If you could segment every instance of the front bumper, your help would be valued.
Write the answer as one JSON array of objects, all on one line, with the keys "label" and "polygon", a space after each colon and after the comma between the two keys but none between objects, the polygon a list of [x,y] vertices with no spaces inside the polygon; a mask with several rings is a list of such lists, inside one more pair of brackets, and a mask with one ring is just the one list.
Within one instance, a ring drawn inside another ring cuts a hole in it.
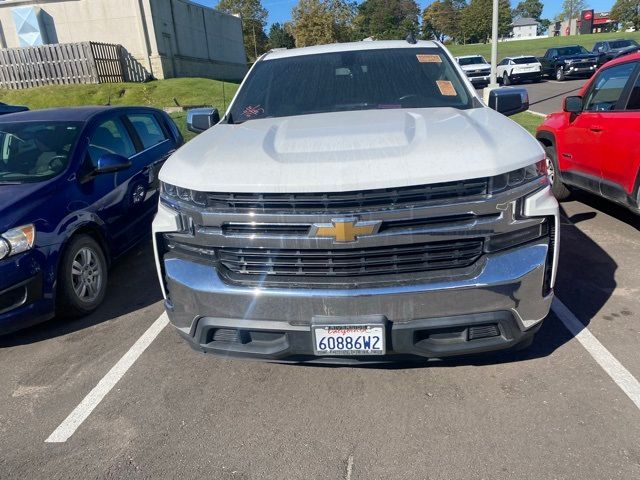
[{"label": "front bumper", "polygon": [[468,76],[469,80],[471,81],[472,85],[485,85],[489,84],[490,80],[490,75],[486,75],[484,76]]},{"label": "front bumper", "polygon": [[0,335],[10,333],[47,320],[53,317],[53,300],[49,286],[51,282],[47,259],[47,252],[34,250],[0,261]]},{"label": "front bumper", "polygon": [[597,69],[597,65],[595,64],[588,67],[574,67],[570,65],[565,65],[564,70],[565,76],[587,76],[593,74]]},{"label": "front bumper", "polygon": [[[314,319],[320,316],[335,317],[337,325],[344,319],[373,315],[384,317],[387,331],[387,353],[440,357],[477,353],[510,348],[529,340],[549,311],[552,294],[544,296],[542,291],[549,244],[542,240],[508,252],[487,256],[477,266],[477,274],[458,280],[445,279],[424,284],[354,290],[246,288],[229,285],[223,282],[213,266],[177,258],[168,258],[163,262],[168,295],[166,307],[171,322],[192,347],[202,351],[230,356],[252,357],[273,360],[298,359],[313,356],[311,330]],[[498,325],[500,334],[489,338],[469,340],[467,331],[472,325]],[[227,333],[221,340],[216,340],[216,331],[221,329]],[[435,335],[446,331],[451,334],[442,338]]]},{"label": "front bumper", "polygon": [[536,71],[534,72],[520,72],[522,73],[514,72],[512,73],[511,78],[512,80],[517,82],[522,81],[538,81],[542,79],[542,71]]}]

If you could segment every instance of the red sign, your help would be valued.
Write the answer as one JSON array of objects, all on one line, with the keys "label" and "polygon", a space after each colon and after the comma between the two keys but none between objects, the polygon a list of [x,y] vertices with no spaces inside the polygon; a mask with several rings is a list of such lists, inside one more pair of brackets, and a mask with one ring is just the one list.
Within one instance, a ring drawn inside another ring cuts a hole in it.
[{"label": "red sign", "polygon": [[584,13],[584,18],[585,20],[589,20],[593,17],[593,13],[589,11],[589,12]]}]

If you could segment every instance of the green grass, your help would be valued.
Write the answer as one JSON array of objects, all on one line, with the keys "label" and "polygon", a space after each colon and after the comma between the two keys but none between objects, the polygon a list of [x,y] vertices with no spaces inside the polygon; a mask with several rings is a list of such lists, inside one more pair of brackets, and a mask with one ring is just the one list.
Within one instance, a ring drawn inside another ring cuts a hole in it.
[{"label": "green grass", "polygon": [[[552,37],[540,39],[524,40],[505,42],[498,43],[498,57],[501,59],[507,56],[526,55],[543,56],[548,48],[566,45],[583,45],[589,52],[597,41],[620,38],[633,39],[640,42],[640,32],[612,32],[606,33],[559,37]],[[456,56],[478,54],[482,55],[489,61],[491,47],[490,44],[469,44],[465,45],[449,45],[448,47],[452,54]]]},{"label": "green grass", "polygon": [[[0,89],[0,101],[11,104],[25,105],[32,109],[86,105],[105,105],[109,102],[113,105],[141,105],[159,108],[175,106],[174,97],[181,106],[195,106],[208,105],[215,106],[222,110],[223,106],[222,82],[200,78],[181,78],[156,81],[145,83],[129,83],[86,85],[58,85],[32,88],[21,90],[12,90]],[[230,101],[239,85],[227,82],[224,87],[225,91],[226,103]]]},{"label": "green grass", "polygon": [[526,112],[525,112],[512,116],[511,119],[515,121],[527,130],[534,136],[537,128],[542,122],[544,119],[543,117]]}]

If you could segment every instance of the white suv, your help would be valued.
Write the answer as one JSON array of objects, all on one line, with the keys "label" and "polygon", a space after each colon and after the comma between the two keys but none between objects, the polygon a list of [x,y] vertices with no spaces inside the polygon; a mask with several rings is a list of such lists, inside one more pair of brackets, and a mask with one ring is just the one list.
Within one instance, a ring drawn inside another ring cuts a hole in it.
[{"label": "white suv", "polygon": [[[285,361],[341,360],[380,361],[403,355],[438,357],[524,347],[532,341],[551,305],[557,255],[558,204],[549,190],[544,150],[530,134],[508,118],[484,105],[448,51],[437,42],[372,41],[269,52],[255,62],[221,121],[172,154],[159,175],[162,183],[161,203],[153,228],[157,265],[169,318],[180,334],[196,349],[217,354]],[[512,88],[492,90],[489,104],[506,113],[520,112],[529,104],[524,90]],[[216,120],[217,111],[191,113],[190,128],[201,131]]]},{"label": "white suv", "polygon": [[518,56],[514,57],[506,57],[497,65],[497,80],[506,86],[519,82],[526,81],[540,82],[542,79],[542,67],[539,60],[532,56]]}]

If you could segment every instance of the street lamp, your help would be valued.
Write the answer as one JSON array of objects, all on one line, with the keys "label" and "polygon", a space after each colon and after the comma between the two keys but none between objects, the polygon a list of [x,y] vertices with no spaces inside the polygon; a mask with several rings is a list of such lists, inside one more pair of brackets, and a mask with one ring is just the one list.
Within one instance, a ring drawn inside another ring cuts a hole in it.
[{"label": "street lamp", "polygon": [[492,9],[492,28],[491,51],[491,62],[490,83],[484,90],[483,95],[485,103],[488,103],[489,92],[493,89],[498,88],[497,77],[497,64],[498,42],[498,32],[499,0],[493,0]]}]

